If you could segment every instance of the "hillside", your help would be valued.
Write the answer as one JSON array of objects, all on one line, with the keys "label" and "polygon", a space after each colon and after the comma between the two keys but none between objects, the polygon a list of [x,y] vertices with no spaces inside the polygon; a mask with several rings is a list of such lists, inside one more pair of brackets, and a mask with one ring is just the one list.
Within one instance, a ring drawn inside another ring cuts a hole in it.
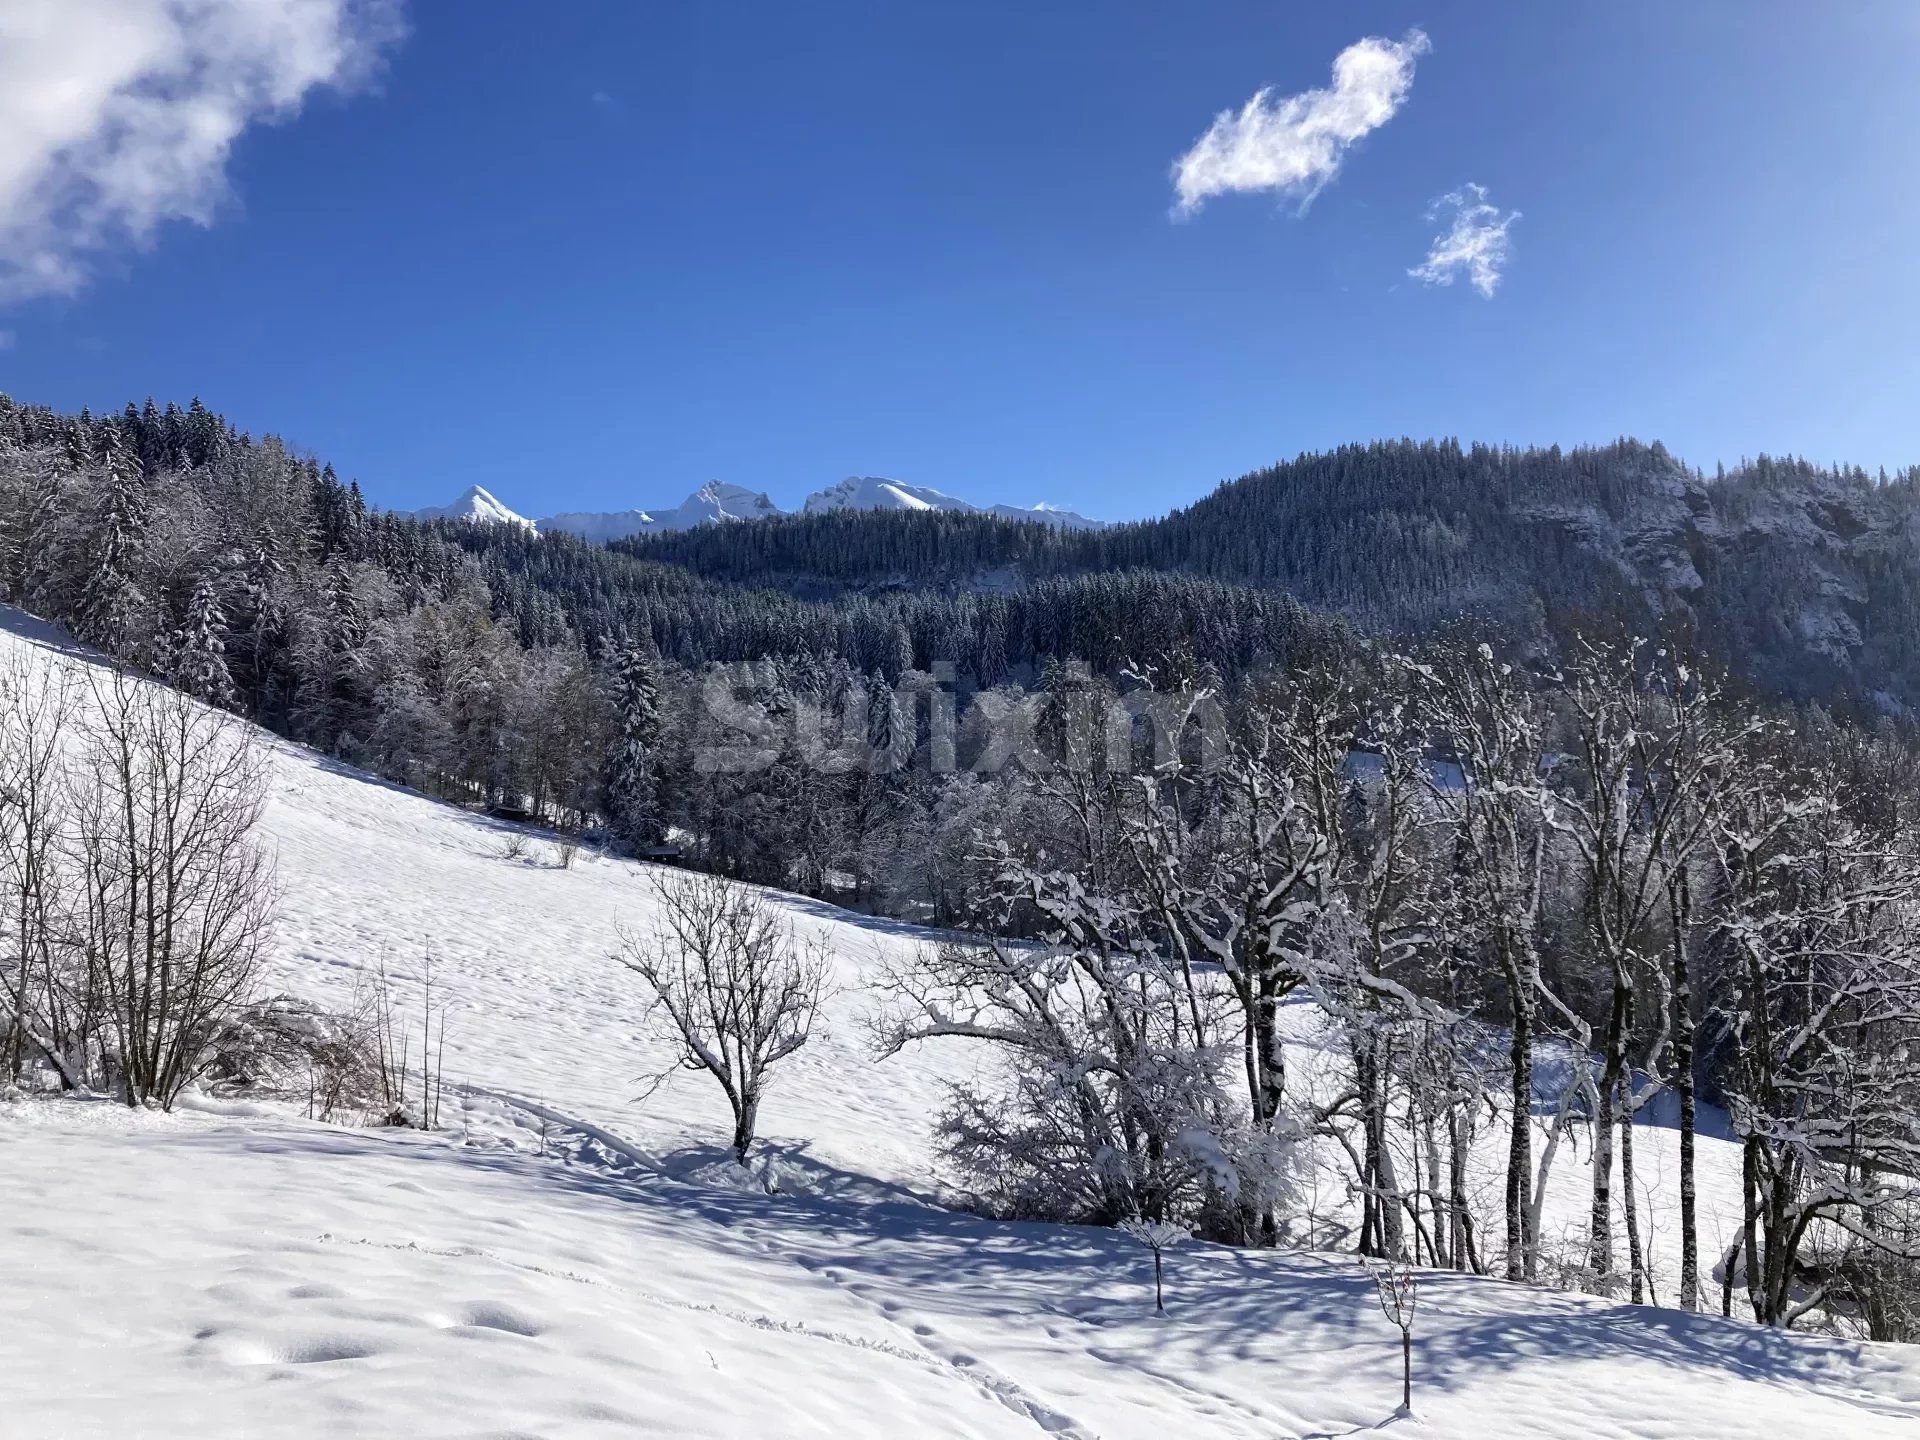
[{"label": "hillside", "polygon": [[[837,988],[826,1032],[784,1075],[765,1114],[776,1196],[748,1186],[718,1158],[724,1115],[702,1077],[684,1073],[651,1095],[641,1078],[662,1059],[637,1033],[638,996],[610,955],[620,925],[646,917],[640,866],[591,856],[561,870],[546,841],[388,785],[266,736],[272,796],[263,824],[279,873],[281,926],[266,987],[337,1005],[382,962],[407,998],[419,995],[428,962],[447,1023],[448,1108],[439,1133],[349,1131],[308,1123],[282,1106],[197,1100],[176,1116],[132,1115],[108,1104],[20,1099],[1,1106],[0,1233],[12,1273],[0,1287],[0,1353],[14,1382],[7,1415],[27,1433],[488,1434],[1062,1435],[1096,1437],[1325,1435],[1372,1426],[1394,1406],[1397,1341],[1351,1257],[1191,1246],[1172,1257],[1170,1315],[1152,1315],[1141,1251],[1109,1230],[987,1222],[931,1206],[942,1187],[931,1136],[946,1081],[977,1067],[970,1050],[929,1046],[877,1063],[863,1030],[880,965],[930,937],[788,896],[778,903],[831,949]],[[1416,1435],[1747,1435],[1758,1412],[1802,1437],[1900,1435],[1920,1416],[1920,1351],[1762,1332],[1742,1325],[1436,1272],[1423,1281]],[[93,663],[47,627],[7,611],[0,649],[43,666]],[[1736,1215],[1732,1148],[1705,1136],[1702,1179],[1716,1237]],[[1670,1214],[1671,1134],[1651,1125],[1641,1135],[1649,1213]],[[1300,1180],[1326,1223],[1349,1211],[1335,1145]],[[1317,1051],[1314,1008],[1296,1004],[1289,1020],[1305,1084],[1339,1083]],[[1548,1231],[1571,1231],[1585,1195],[1577,1155],[1556,1168]],[[1490,1132],[1475,1193],[1497,1189],[1497,1135]],[[1671,1256],[1656,1219],[1650,1241],[1663,1289]],[[33,1296],[62,1295],[54,1322]]]},{"label": "hillside", "polygon": [[921,584],[1005,588],[1009,575],[1032,579],[1139,569],[1275,590],[1378,631],[1423,631],[1470,614],[1512,635],[1538,640],[1577,622],[1617,621],[1636,627],[1671,626],[1698,637],[1772,694],[1902,711],[1920,703],[1920,657],[1913,620],[1920,614],[1920,534],[1913,474],[1875,480],[1863,472],[1764,459],[1709,479],[1655,444],[1542,451],[1404,441],[1342,447],[1245,475],[1172,514],[1091,532],[1057,533],[970,516],[852,514],[779,521],[751,532],[699,532],[635,542],[629,553],[727,581],[777,581],[810,594]]}]

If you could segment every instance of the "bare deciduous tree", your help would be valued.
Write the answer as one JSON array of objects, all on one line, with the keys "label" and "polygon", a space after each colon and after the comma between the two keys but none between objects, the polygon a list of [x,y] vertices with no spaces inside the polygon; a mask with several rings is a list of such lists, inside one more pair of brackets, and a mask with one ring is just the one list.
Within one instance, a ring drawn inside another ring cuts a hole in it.
[{"label": "bare deciduous tree", "polygon": [[[1718,688],[1665,647],[1580,641],[1568,670],[1566,693],[1571,716],[1572,782],[1556,791],[1554,824],[1573,846],[1583,891],[1582,925],[1594,957],[1605,965],[1609,986],[1593,1137],[1592,1196],[1588,1266],[1603,1289],[1613,1276],[1614,1132],[1618,1128],[1629,1244],[1632,1299],[1643,1302],[1648,1284],[1635,1207],[1632,1145],[1634,1114],[1650,1098],[1676,1024],[1670,989],[1688,989],[1685,965],[1671,971],[1661,964],[1660,922],[1674,920],[1676,887],[1711,839],[1720,811],[1743,774],[1736,757],[1762,728],[1758,720],[1721,706]],[[1652,1011],[1638,1063],[1629,1053],[1639,1014]],[[1676,1052],[1692,1063],[1689,1013]],[[1683,1193],[1692,1191],[1691,1145],[1683,1150]],[[1652,987],[1657,1003],[1643,1005],[1641,990]],[[1689,1075],[1682,1099],[1693,1102]]]},{"label": "bare deciduous tree", "polygon": [[1121,1222],[1118,1228],[1131,1239],[1151,1252],[1153,1259],[1156,1312],[1164,1312],[1163,1261],[1165,1252],[1178,1246],[1190,1237],[1190,1230],[1183,1224],[1177,1222],[1131,1219]]},{"label": "bare deciduous tree", "polygon": [[1445,646],[1434,664],[1409,667],[1429,727],[1451,763],[1429,775],[1433,801],[1455,829],[1462,921],[1495,960],[1507,988],[1510,1067],[1510,1137],[1505,1198],[1507,1279],[1533,1279],[1538,1272],[1538,1224],[1530,1203],[1534,1050],[1542,985],[1538,927],[1543,895],[1543,857],[1551,802],[1542,774],[1545,707],[1528,678],[1483,644]]},{"label": "bare deciduous tree", "polygon": [[0,963],[0,1000],[10,1013],[7,1028],[0,1032],[0,1054],[10,1075],[22,1072],[27,1044],[58,1074],[63,1089],[76,1089],[82,1082],[90,1007],[84,994],[76,994],[63,940],[63,896],[60,845],[68,814],[64,741],[72,720],[73,676],[65,665],[43,670],[21,657],[0,670],[0,917],[5,923],[5,954]]},{"label": "bare deciduous tree", "polygon": [[127,1104],[169,1106],[205,1066],[219,1021],[245,1001],[269,936],[273,912],[272,866],[252,836],[264,799],[264,757],[246,725],[174,692],[119,672],[93,681],[95,714],[83,773],[76,778],[72,845],[82,899],[81,934],[100,987],[114,1077]]},{"label": "bare deciduous tree", "polygon": [[817,1021],[828,980],[828,958],[822,945],[802,940],[779,909],[759,891],[713,876],[687,872],[656,875],[651,884],[658,911],[649,926],[622,930],[619,960],[643,979],[651,997],[649,1012],[664,1039],[677,1049],[677,1066],[710,1074],[724,1091],[733,1116],[732,1150],[743,1165],[755,1137],[759,1112],[772,1068],[805,1046]]},{"label": "bare deciduous tree", "polygon": [[[1920,1237],[1912,1234],[1914,1156],[1920,1153],[1920,864],[1908,833],[1878,834],[1845,814],[1834,778],[1815,775],[1797,796],[1761,791],[1729,817],[1722,832],[1719,931],[1728,961],[1716,1007],[1731,1059],[1726,1081],[1730,1118],[1742,1148],[1744,1229],[1736,1245],[1753,1317],[1786,1328],[1812,1310],[1831,1307],[1840,1274],[1807,1258],[1816,1241],[1850,1238],[1874,1264],[1920,1261]],[[1735,1256],[1728,1256],[1723,1304],[1731,1300]]]},{"label": "bare deciduous tree", "polygon": [[1409,1264],[1377,1265],[1371,1271],[1382,1313],[1400,1332],[1403,1363],[1403,1397],[1398,1415],[1412,1416],[1411,1385],[1411,1341],[1417,1310],[1419,1275]]}]

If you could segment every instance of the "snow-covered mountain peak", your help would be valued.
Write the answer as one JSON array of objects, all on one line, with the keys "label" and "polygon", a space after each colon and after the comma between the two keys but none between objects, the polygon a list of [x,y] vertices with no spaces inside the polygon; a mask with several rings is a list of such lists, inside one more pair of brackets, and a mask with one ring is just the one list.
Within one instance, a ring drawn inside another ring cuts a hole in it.
[{"label": "snow-covered mountain peak", "polygon": [[930,487],[914,485],[884,477],[854,476],[807,496],[802,513],[821,513],[838,510],[948,510],[975,514],[979,507]]},{"label": "snow-covered mountain peak", "polygon": [[991,506],[988,513],[1000,518],[1044,523],[1068,529],[1104,529],[1109,522],[1091,518],[1057,505],[1042,502],[1029,507],[998,504]]},{"label": "snow-covered mountain peak", "polygon": [[1014,520],[1034,521],[1070,528],[1101,528],[1106,523],[1045,503],[1028,507],[1004,504],[980,506],[928,486],[916,485],[886,477],[853,476],[807,497],[802,512],[812,514],[843,510],[946,511],[987,515]]},{"label": "snow-covered mountain peak", "polygon": [[768,495],[731,482],[712,480],[702,485],[673,513],[690,517],[698,513],[701,520],[762,518],[783,513]]},{"label": "snow-covered mountain peak", "polygon": [[546,517],[539,522],[541,530],[563,531],[598,544],[639,535],[671,532],[722,521],[762,518],[783,513],[767,494],[726,481],[708,480],[676,507],[604,512],[569,512]]},{"label": "snow-covered mountain peak", "polygon": [[475,484],[449,505],[421,508],[410,513],[416,518],[461,520],[484,524],[512,524],[534,529],[534,522],[520,515],[505,505],[483,487]]}]

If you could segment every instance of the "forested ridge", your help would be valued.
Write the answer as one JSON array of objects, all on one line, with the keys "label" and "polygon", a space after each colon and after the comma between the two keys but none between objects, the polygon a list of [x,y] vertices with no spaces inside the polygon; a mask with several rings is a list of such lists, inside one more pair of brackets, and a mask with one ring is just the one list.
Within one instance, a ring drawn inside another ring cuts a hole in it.
[{"label": "forested ridge", "polygon": [[[255,543],[275,531],[256,563],[274,563],[291,525],[319,563],[374,564],[401,585],[406,604],[482,582],[490,611],[524,646],[599,645],[612,636],[645,636],[667,658],[689,665],[802,653],[889,677],[944,661],[987,687],[1059,658],[1178,671],[1204,662],[1230,671],[1271,655],[1326,614],[1376,633],[1419,634],[1469,614],[1528,646],[1547,647],[1600,620],[1643,633],[1686,633],[1769,694],[1869,713],[1902,713],[1920,702],[1920,537],[1913,470],[1891,476],[1764,458],[1708,478],[1652,444],[1533,450],[1398,440],[1310,455],[1226,482],[1203,500],[1160,518],[1085,532],[960,512],[831,512],[693,529],[599,546],[564,536],[446,522],[421,524],[375,511],[328,466],[243,434],[203,407],[148,406],[112,417],[150,485],[215,497],[237,485],[251,494],[219,500]],[[16,452],[73,452],[75,418],[0,400],[0,433]],[[293,471],[310,517],[257,514]]]},{"label": "forested ridge", "polygon": [[779,583],[798,593],[878,592],[905,586],[992,590],[1038,579],[1139,569],[1278,591],[1373,630],[1419,632],[1471,612],[1529,643],[1562,638],[1571,625],[1604,617],[1640,631],[1680,625],[1773,694],[1872,709],[1906,709],[1920,701],[1920,532],[1915,471],[1890,475],[1764,457],[1710,477],[1689,468],[1658,445],[1624,441],[1603,447],[1524,449],[1404,440],[1343,447],[1253,472],[1166,516],[1095,531],[1065,531],[971,515],[841,513],[621,541],[624,552],[734,582]]}]

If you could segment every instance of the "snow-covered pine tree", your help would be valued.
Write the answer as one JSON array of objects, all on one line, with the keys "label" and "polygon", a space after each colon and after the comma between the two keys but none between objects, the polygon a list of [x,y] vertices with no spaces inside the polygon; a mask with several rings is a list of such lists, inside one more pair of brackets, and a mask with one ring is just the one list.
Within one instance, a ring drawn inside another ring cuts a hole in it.
[{"label": "snow-covered pine tree", "polygon": [[61,488],[67,481],[57,467],[46,463],[46,455],[12,445],[0,434],[0,595],[37,610],[47,610],[46,592],[55,572],[57,524],[61,517]]},{"label": "snow-covered pine tree", "polygon": [[235,689],[226,658],[228,629],[225,611],[212,573],[200,576],[190,596],[184,618],[169,642],[170,670],[173,683],[199,699],[222,708],[233,708]]},{"label": "snow-covered pine tree", "polygon": [[640,644],[629,642],[614,650],[608,680],[615,729],[606,765],[606,809],[614,834],[631,845],[656,844],[663,831],[659,813],[657,748],[660,730],[659,669],[656,658]]},{"label": "snow-covered pine tree", "polygon": [[92,561],[76,605],[76,630],[81,638],[118,657],[126,657],[145,600],[140,573],[146,533],[148,508],[144,477],[122,429],[111,422],[102,427],[98,456],[100,474],[97,509],[85,549]]},{"label": "snow-covered pine tree", "polygon": [[295,727],[307,742],[336,754],[351,754],[372,728],[365,649],[369,628],[366,612],[356,588],[354,569],[337,557],[322,577],[319,608],[312,614],[297,643],[298,689],[293,706]]},{"label": "snow-covered pine tree", "polygon": [[866,717],[869,770],[876,774],[890,774],[903,768],[910,758],[915,741],[913,712],[908,695],[888,684],[883,675],[877,669],[868,678]]},{"label": "snow-covered pine tree", "polygon": [[84,409],[80,416],[66,426],[63,442],[63,466],[68,473],[78,475],[90,470],[96,458],[96,442],[92,423]]}]

